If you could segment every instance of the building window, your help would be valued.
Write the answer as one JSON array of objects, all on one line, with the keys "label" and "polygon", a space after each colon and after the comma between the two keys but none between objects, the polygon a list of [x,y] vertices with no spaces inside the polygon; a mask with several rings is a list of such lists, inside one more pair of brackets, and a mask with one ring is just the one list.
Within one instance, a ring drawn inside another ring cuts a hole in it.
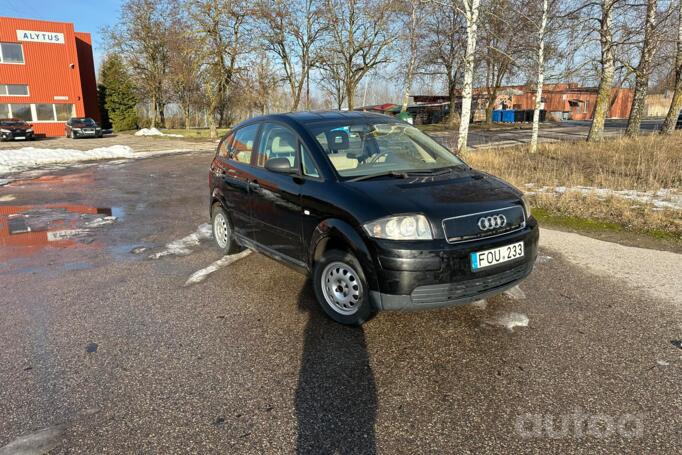
[{"label": "building window", "polygon": [[74,111],[74,104],[54,104],[55,108],[56,116],[57,121],[66,121],[75,116]]},{"label": "building window", "polygon": [[11,113],[12,117],[24,120],[29,122],[33,120],[31,105],[29,104],[11,104]]},{"label": "building window", "polygon": [[35,107],[36,111],[36,115],[35,120],[38,121],[55,121],[55,117],[54,106],[53,104],[36,104]]},{"label": "building window", "polygon": [[0,43],[0,63],[19,64],[24,64],[24,58],[23,49],[21,44],[13,43]]},{"label": "building window", "polygon": [[14,84],[0,84],[0,96],[29,96],[28,85]]},{"label": "building window", "polygon": [[9,118],[10,116],[9,104],[0,104],[0,118]]}]

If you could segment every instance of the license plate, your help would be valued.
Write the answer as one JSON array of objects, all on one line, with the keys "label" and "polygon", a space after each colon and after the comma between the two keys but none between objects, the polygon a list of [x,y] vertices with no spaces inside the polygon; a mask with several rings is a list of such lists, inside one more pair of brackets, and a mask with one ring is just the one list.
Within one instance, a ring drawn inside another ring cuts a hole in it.
[{"label": "license plate", "polygon": [[520,258],[524,256],[524,246],[523,242],[516,243],[488,250],[470,253],[471,258],[472,270],[475,271],[491,266]]}]

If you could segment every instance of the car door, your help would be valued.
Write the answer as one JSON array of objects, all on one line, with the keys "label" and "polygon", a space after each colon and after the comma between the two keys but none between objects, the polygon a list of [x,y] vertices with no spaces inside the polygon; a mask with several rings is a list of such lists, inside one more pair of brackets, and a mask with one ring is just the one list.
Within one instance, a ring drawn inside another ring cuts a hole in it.
[{"label": "car door", "polygon": [[252,198],[249,186],[254,177],[252,173],[251,158],[258,130],[260,124],[251,124],[238,129],[223,140],[219,147],[219,151],[212,167],[213,178],[219,180],[215,187],[221,195],[232,222],[235,233],[255,241],[251,212]]},{"label": "car door", "polygon": [[298,173],[286,174],[269,171],[265,167],[266,160],[273,158],[287,158],[294,169],[297,165],[297,156],[300,140],[297,134],[287,126],[277,123],[264,123],[260,135],[251,186],[253,196],[252,205],[252,213],[257,242],[268,249],[301,263],[306,259],[301,236],[301,228],[303,209],[300,204],[302,180]]}]

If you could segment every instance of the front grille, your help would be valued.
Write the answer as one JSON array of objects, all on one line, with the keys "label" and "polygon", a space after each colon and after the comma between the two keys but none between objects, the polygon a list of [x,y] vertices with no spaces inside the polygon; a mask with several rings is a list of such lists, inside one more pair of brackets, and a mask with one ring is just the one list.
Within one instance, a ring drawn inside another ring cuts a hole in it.
[{"label": "front grille", "polygon": [[430,305],[446,303],[453,301],[464,300],[509,284],[526,276],[529,272],[533,264],[523,264],[494,275],[453,283],[421,286],[416,288],[411,294],[411,298],[414,304],[421,305]]},{"label": "front grille", "polygon": [[[524,209],[520,206],[513,206],[504,208],[443,219],[442,224],[446,240],[450,243],[454,243],[472,241],[484,238],[496,236],[512,232],[524,228],[526,223]],[[503,215],[506,220],[506,224],[502,227],[483,230],[479,227],[479,219],[499,215]]]}]

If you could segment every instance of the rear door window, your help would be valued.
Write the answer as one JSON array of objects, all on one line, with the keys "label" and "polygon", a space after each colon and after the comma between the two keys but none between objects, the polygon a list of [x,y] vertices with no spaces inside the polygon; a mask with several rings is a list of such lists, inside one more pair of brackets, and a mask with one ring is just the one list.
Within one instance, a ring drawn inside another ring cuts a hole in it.
[{"label": "rear door window", "polygon": [[234,139],[229,148],[229,154],[228,158],[239,162],[249,164],[251,161],[251,157],[259,125],[258,124],[254,124],[239,129],[239,130],[234,133]]}]

